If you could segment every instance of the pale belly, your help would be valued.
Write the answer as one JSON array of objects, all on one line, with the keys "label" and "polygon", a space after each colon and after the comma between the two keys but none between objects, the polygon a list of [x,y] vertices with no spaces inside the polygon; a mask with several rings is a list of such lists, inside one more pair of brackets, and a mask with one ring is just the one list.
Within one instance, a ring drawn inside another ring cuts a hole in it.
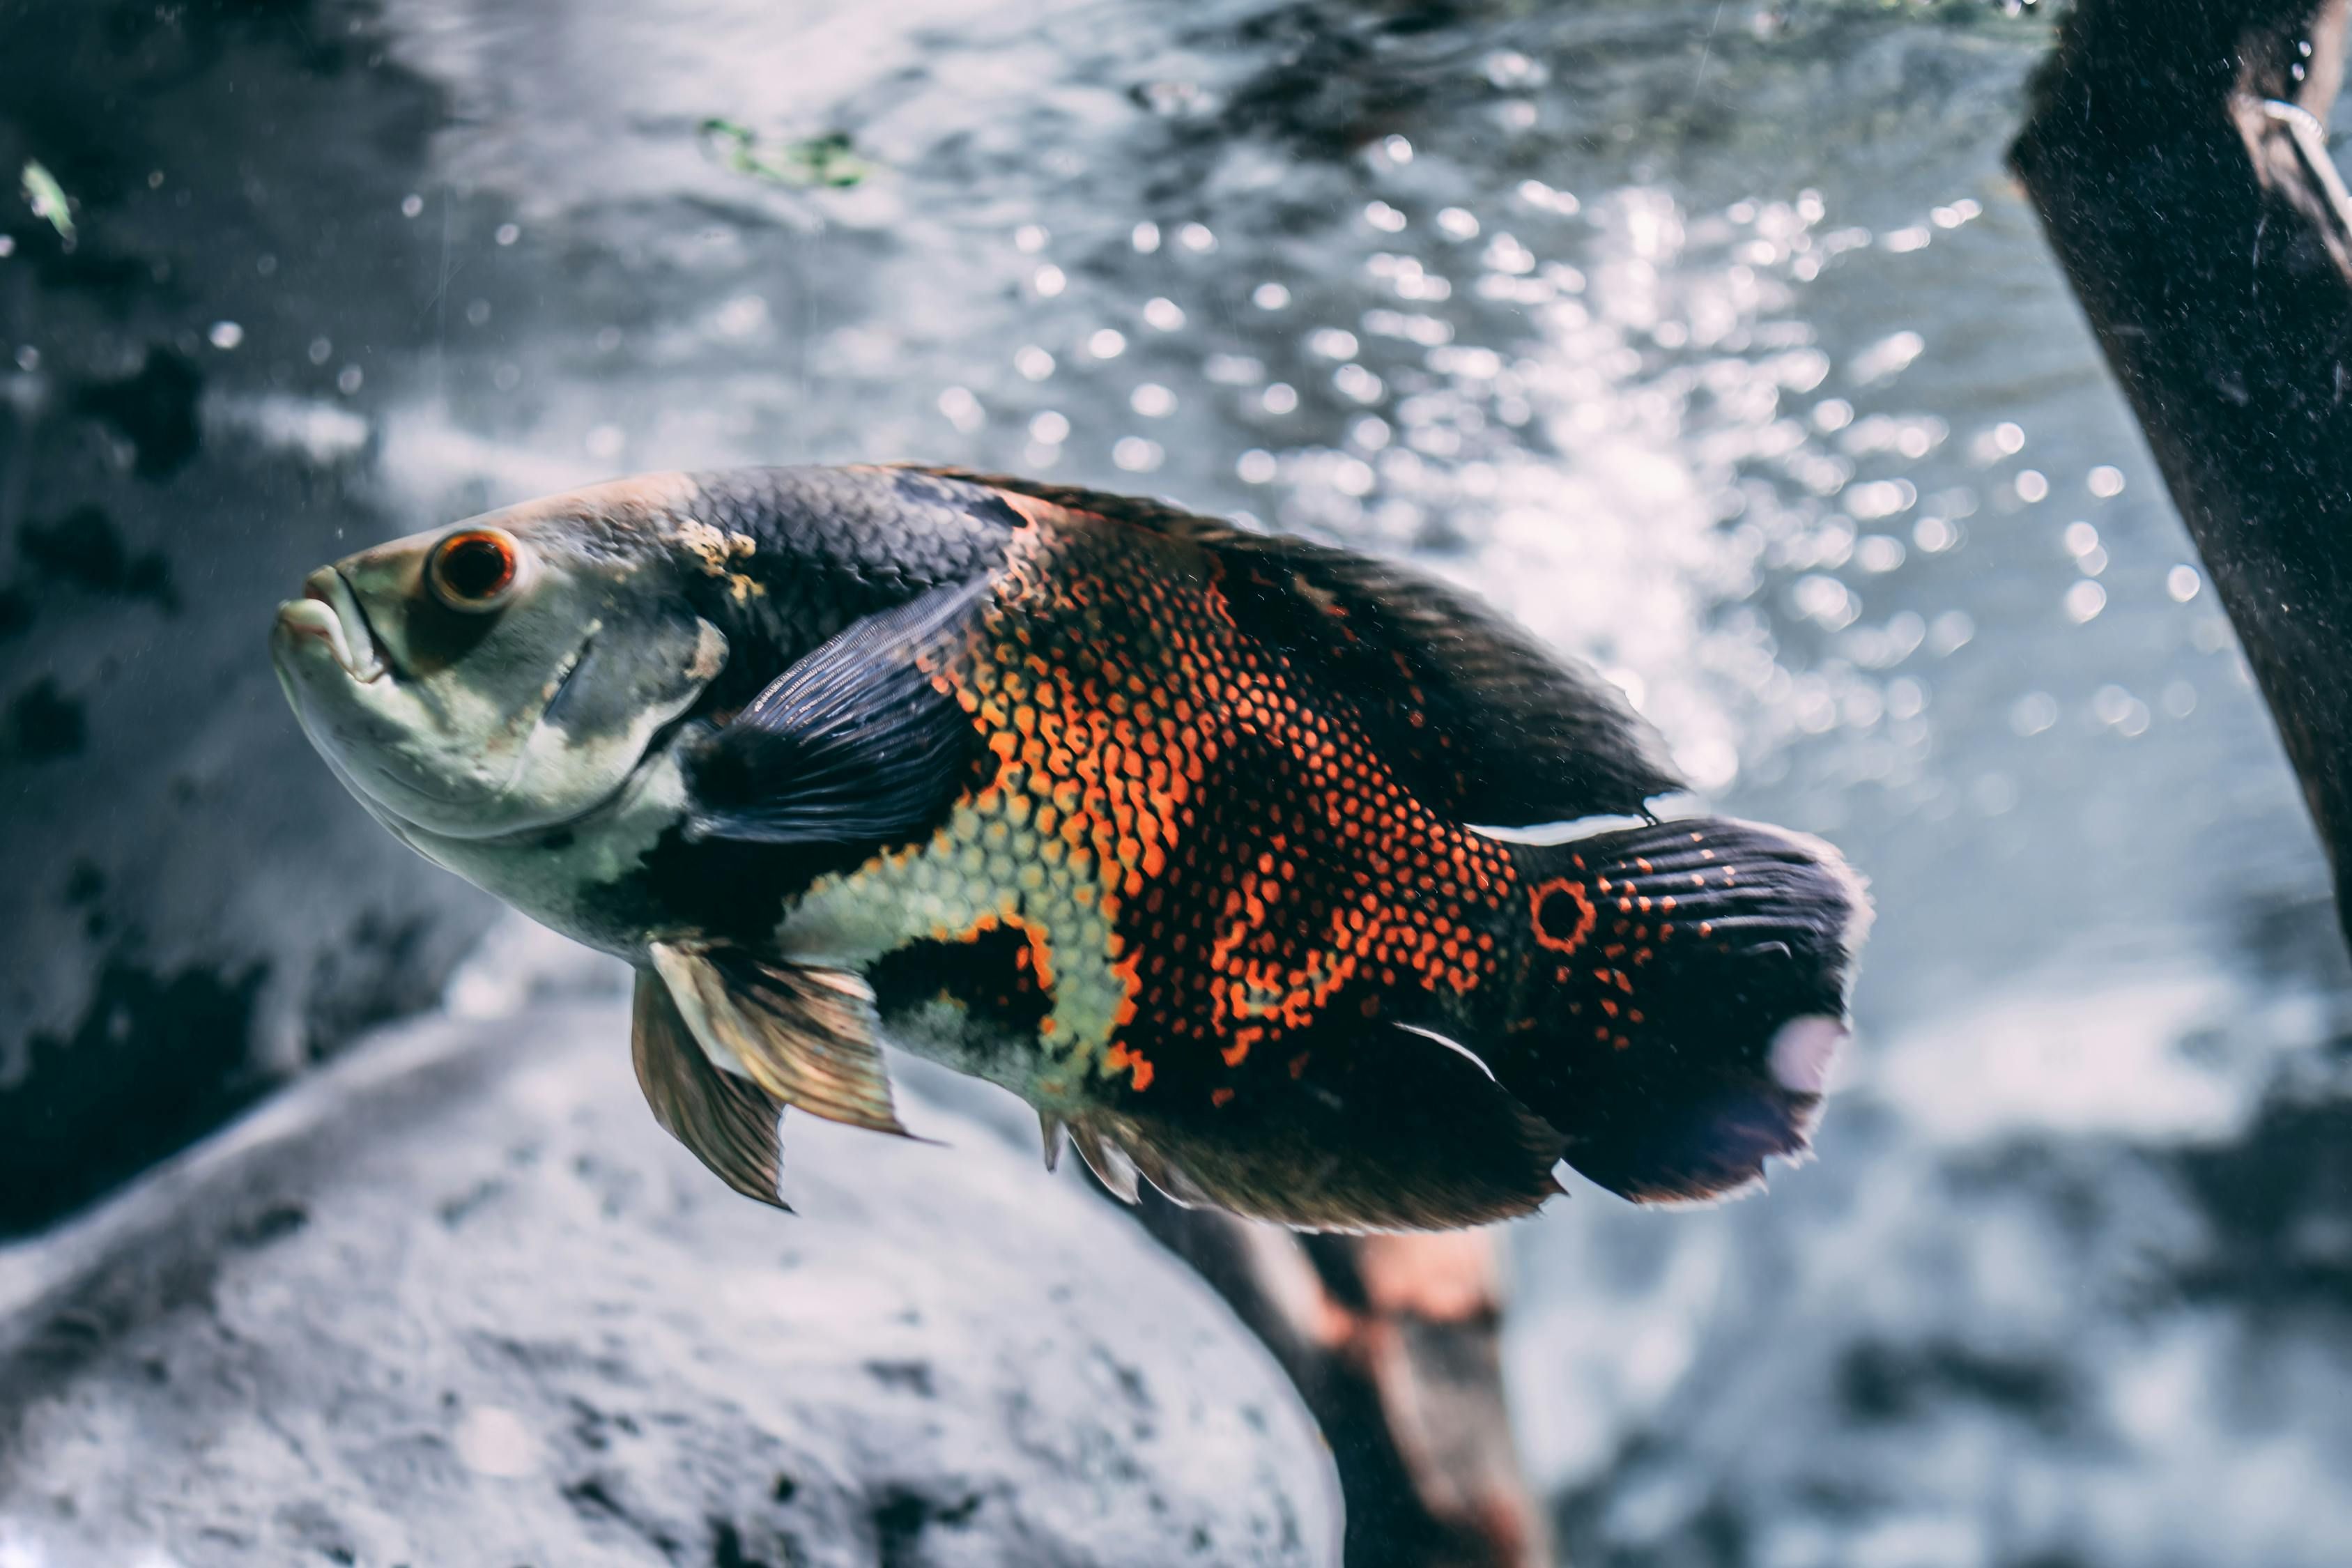
[{"label": "pale belly", "polygon": [[1036,828],[1036,800],[1018,787],[991,789],[956,807],[948,823],[922,844],[875,858],[852,871],[819,879],[777,929],[777,953],[785,961],[863,970],[910,943],[969,942],[998,929],[1016,932],[1026,943],[1025,961],[1050,1005],[1030,1050],[1006,1050],[1001,1037],[982,1045],[960,1006],[934,1004],[893,1025],[894,1044],[999,1082],[1042,1107],[1084,1104],[1092,1080],[1134,1070],[1133,1059],[1113,1044],[1115,1030],[1132,1016],[1139,984],[1134,964],[1109,917],[1115,909],[1089,849]]}]

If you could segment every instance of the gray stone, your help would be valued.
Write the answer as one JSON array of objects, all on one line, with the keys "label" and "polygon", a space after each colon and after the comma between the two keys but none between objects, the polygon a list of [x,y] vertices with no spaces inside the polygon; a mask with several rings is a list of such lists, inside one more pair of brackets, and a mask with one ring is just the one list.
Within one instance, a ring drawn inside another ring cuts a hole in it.
[{"label": "gray stone", "polygon": [[1315,1564],[1336,1561],[1339,1509],[1327,1451],[1271,1361],[1201,1284],[1110,1207],[972,1120],[911,1095],[908,1119],[933,1145],[787,1118],[784,1215],[732,1195],[654,1127],[628,1071],[624,1009],[610,1001],[543,1005],[509,1020],[430,1021],[368,1044],[65,1229],[0,1253],[0,1559],[14,1565],[102,1563],[620,1564]]}]

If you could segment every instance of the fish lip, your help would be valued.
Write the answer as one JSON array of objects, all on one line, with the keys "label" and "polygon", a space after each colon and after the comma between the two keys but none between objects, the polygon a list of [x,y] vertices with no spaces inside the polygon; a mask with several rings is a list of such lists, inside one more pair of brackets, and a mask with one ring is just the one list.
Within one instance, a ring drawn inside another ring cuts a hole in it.
[{"label": "fish lip", "polygon": [[329,567],[313,574],[304,582],[301,600],[320,604],[329,611],[332,620],[322,624],[290,603],[281,609],[281,624],[296,635],[315,637],[328,645],[338,664],[357,685],[372,685],[385,679],[389,671],[387,658],[353,587],[339,568]]}]

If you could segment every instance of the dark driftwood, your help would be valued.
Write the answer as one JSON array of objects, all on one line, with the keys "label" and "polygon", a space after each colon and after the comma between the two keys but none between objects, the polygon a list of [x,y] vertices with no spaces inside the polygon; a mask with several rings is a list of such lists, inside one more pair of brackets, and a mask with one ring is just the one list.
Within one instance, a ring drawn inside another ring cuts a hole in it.
[{"label": "dark driftwood", "polygon": [[1347,1506],[1347,1568],[1542,1568],[1551,1562],[1549,1531],[1521,1474],[1504,1399],[1498,1339],[1504,1297],[1498,1233],[1490,1230],[1421,1236],[1304,1237],[1209,1211],[1182,1209],[1147,1190],[1140,1213],[1146,1226],[1213,1285],[1283,1363],[1333,1447]]},{"label": "dark driftwood", "polygon": [[2352,252],[2325,174],[2267,100],[2297,105],[2324,122],[2342,78],[2347,0],[2078,0],[2011,157],[2143,427],[2275,718],[2331,860],[2348,938],[2343,879],[2352,868]]}]

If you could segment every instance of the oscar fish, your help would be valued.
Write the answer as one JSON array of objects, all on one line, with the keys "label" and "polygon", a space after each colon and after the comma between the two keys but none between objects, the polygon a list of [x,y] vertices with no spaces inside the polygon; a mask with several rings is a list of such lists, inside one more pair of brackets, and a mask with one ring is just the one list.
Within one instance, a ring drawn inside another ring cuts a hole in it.
[{"label": "oscar fish", "polygon": [[[553,928],[635,965],[634,1062],[655,1118],[733,1189],[778,1206],[782,1109],[900,1133],[883,1041],[1004,1087],[1036,1109],[1049,1166],[1066,1139],[1108,1187],[1320,1230],[1447,1228],[1528,1213],[1559,1190],[1559,1163],[1636,1202],[1713,1199],[1759,1183],[1768,1158],[1803,1156],[1846,1024],[1848,981],[1868,912],[1861,884],[1827,844],[1756,823],[1654,816],[1650,803],[1684,788],[1655,734],[1613,687],[1464,594],[1391,563],[1123,496],[938,468],[801,467],[638,477],[520,505],[365,551],[314,574],[277,617],[272,656],[304,731],[369,813],[417,851]],[[1633,823],[1549,844],[1499,834],[1608,816]]]}]

